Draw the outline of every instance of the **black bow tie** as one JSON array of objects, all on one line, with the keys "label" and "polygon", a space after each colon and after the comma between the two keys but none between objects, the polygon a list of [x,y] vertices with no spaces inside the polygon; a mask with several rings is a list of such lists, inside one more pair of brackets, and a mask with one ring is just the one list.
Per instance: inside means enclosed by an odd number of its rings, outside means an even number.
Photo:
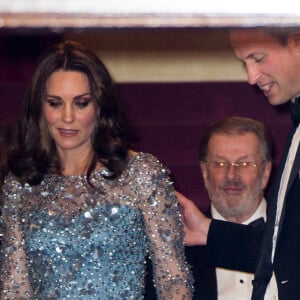
[{"label": "black bow tie", "polygon": [[261,217],[257,219],[248,224],[249,225],[253,226],[254,227],[259,227],[264,226],[265,222],[263,217]]},{"label": "black bow tie", "polygon": [[298,97],[296,97],[294,102],[290,101],[291,105],[291,114],[294,125],[297,126],[300,122],[300,96]]}]

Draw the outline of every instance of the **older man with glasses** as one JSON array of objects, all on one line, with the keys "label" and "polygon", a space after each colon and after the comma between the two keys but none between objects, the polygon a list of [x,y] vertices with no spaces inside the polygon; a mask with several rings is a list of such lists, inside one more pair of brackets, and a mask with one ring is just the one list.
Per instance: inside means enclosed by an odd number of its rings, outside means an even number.
[{"label": "older man with glasses", "polygon": [[[204,181],[211,203],[210,211],[206,214],[216,220],[225,221],[230,221],[234,228],[234,222],[248,226],[255,227],[256,235],[263,234],[265,228],[266,208],[266,201],[264,197],[264,191],[268,182],[271,170],[271,141],[270,134],[262,123],[249,118],[231,117],[216,122],[209,127],[201,141],[199,156],[201,169]],[[207,246],[186,247],[186,254],[194,272],[195,284],[195,290],[194,299],[247,300],[251,298],[253,274],[255,262],[260,244],[260,240],[255,239],[251,240],[251,236],[245,234],[241,239],[248,239],[250,252],[247,260],[232,255],[232,262],[227,262],[233,270],[222,268],[222,264],[214,254],[213,246],[208,250]],[[230,243],[230,239],[223,242]],[[237,243],[234,247],[240,247]],[[214,241],[210,241],[211,246]],[[235,269],[244,271],[235,271]]]}]

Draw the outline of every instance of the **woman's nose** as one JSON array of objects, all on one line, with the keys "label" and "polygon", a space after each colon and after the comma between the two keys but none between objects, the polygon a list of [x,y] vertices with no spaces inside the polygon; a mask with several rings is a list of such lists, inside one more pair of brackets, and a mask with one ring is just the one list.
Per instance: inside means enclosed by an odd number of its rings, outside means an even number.
[{"label": "woman's nose", "polygon": [[72,122],[74,119],[74,112],[71,106],[66,106],[65,108],[64,106],[63,115],[63,120],[66,122]]}]

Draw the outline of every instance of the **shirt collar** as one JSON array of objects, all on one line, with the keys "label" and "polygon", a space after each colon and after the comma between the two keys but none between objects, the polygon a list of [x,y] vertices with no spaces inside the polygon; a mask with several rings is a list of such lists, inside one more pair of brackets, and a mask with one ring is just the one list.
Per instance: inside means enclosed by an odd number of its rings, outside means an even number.
[{"label": "shirt collar", "polygon": [[[266,206],[267,208],[266,200],[263,198],[258,207],[252,216],[243,222],[242,223],[242,224],[247,225],[252,222],[262,217],[266,220]],[[226,221],[227,221],[216,209],[212,203],[211,208],[212,217],[215,219]]]}]

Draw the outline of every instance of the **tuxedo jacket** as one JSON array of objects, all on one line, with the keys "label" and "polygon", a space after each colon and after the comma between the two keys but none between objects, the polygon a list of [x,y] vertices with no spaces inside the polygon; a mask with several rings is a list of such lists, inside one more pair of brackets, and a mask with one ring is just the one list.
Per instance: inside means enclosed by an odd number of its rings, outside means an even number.
[{"label": "tuxedo jacket", "polygon": [[217,293],[217,287],[216,268],[209,263],[207,252],[207,247],[203,246],[194,246],[192,247],[186,247],[185,250],[187,262],[190,264],[192,273],[194,278],[194,289],[193,300],[218,300]]},{"label": "tuxedo jacket", "polygon": [[295,103],[291,103],[291,108],[293,124],[290,134],[280,166],[277,178],[272,188],[270,198],[271,202],[266,229],[266,232],[259,257],[254,280],[254,288],[252,298],[254,300],[263,300],[266,286],[270,279],[273,270],[274,271],[277,284],[279,299],[281,300],[300,299],[300,213],[300,182],[299,178],[300,162],[300,153],[299,144],[292,167],[291,173],[289,177],[287,188],[284,199],[284,203],[279,224],[278,235],[275,251],[274,262],[271,264],[272,241],[274,230],[277,203],[277,199],[279,190],[281,177],[284,169],[293,136],[299,124],[300,118],[300,98]]},{"label": "tuxedo jacket", "polygon": [[[212,252],[211,248],[215,249],[215,247],[219,245],[212,245],[213,241],[209,242],[210,247],[204,246],[185,247],[186,258],[191,267],[195,282],[194,283],[194,300],[218,300],[217,286],[216,267],[230,266],[230,269],[254,273],[255,260],[257,259],[257,254],[259,250],[261,239],[256,237],[262,237],[265,229],[265,221],[261,218],[247,225],[242,225],[247,234],[243,233],[244,234],[231,244],[230,248],[236,249],[240,249],[240,244],[237,240],[245,240],[244,244],[250,243],[247,249],[251,249],[251,255],[247,255],[243,249],[237,252],[241,251],[249,257],[249,260],[245,260],[244,264],[234,260],[234,252],[232,255],[226,255],[220,259],[215,255],[216,251]],[[223,221],[217,223],[221,226],[226,225],[232,226],[233,230],[235,224]],[[256,243],[253,243],[248,239],[250,234],[255,234],[255,239]],[[209,217],[211,217],[211,212],[205,214]],[[227,256],[231,259],[229,261],[225,260]],[[231,241],[223,241],[227,243]],[[252,262],[250,258],[252,256]]]},{"label": "tuxedo jacket", "polygon": [[[206,246],[193,246],[191,247],[185,247],[185,253],[188,264],[189,262],[194,279],[194,290],[193,299],[198,300],[196,299],[203,300],[217,300],[217,286],[216,269],[214,265],[210,264],[208,257],[207,248]],[[205,213],[206,217],[211,217],[211,212],[210,210]]]},{"label": "tuxedo jacket", "polygon": [[[278,174],[270,189],[270,193],[267,197],[268,206],[267,211],[267,222],[265,232],[262,243],[260,233],[251,228],[245,229],[240,225],[217,221],[213,221],[209,230],[207,248],[212,260],[218,266],[240,270],[255,270],[255,275],[253,283],[253,289],[252,300],[263,300],[267,284],[270,280],[273,270],[275,273],[279,298],[279,300],[295,300],[300,299],[300,182],[299,178],[300,162],[300,151],[298,146],[298,148],[289,179],[287,189],[284,200],[284,205],[279,227],[277,243],[275,250],[274,263],[272,263],[271,255],[278,193],[281,179],[293,135],[300,120],[300,103],[296,102],[297,106],[291,103],[292,115],[294,125],[291,130],[281,162],[278,170]],[[240,246],[239,251],[234,247],[238,242]]]}]

